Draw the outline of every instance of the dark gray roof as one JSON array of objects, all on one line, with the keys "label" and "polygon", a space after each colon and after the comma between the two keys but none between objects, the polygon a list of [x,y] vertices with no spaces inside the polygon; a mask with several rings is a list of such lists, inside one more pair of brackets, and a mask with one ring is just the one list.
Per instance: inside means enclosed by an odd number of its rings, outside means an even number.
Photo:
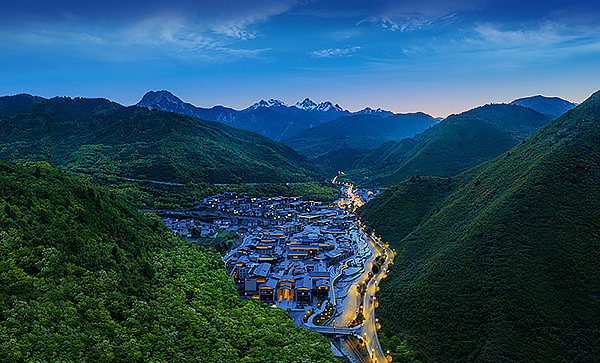
[{"label": "dark gray roof", "polygon": [[264,262],[264,263],[259,264],[254,271],[254,275],[259,276],[266,277],[270,271],[271,267],[271,264],[269,263]]}]

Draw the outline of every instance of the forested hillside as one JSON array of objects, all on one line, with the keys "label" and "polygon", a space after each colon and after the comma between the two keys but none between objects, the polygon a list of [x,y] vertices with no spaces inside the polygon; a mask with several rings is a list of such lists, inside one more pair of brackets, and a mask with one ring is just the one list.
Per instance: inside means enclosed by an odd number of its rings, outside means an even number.
[{"label": "forested hillside", "polygon": [[[123,190],[128,190],[124,184],[133,182],[123,178],[185,184],[192,192],[187,192],[187,203],[193,203],[192,196],[204,194],[201,189],[212,184],[277,183],[321,182],[324,178],[322,169],[289,147],[252,132],[233,128],[217,122],[206,121],[189,116],[137,107],[125,107],[103,99],[58,98],[46,99],[24,95],[0,98],[0,159],[12,161],[47,161],[53,165],[75,172],[94,176],[95,180],[110,180]],[[155,184],[150,187],[135,186],[168,204],[161,195],[165,187]]]},{"label": "forested hillside", "polygon": [[463,114],[480,117],[500,127],[519,140],[525,139],[550,122],[553,118],[528,108],[517,105],[509,104],[488,104],[488,105],[477,107],[462,113]]},{"label": "forested hillside", "polygon": [[508,150],[540,128],[550,122],[550,118],[535,111],[515,105],[498,104],[479,107],[457,115],[451,115],[443,121],[411,139],[383,144],[369,155],[357,161],[352,171],[347,171],[348,177],[357,183],[371,186],[376,185],[388,186],[397,184],[412,176],[420,175],[448,177],[456,175],[493,158]]},{"label": "forested hillside", "polygon": [[320,334],[296,327],[286,313],[255,301],[241,301],[217,253],[213,249],[197,247],[174,237],[157,217],[141,213],[129,207],[118,197],[83,180],[52,168],[45,163],[14,164],[0,161],[0,362],[256,362],[334,362],[328,343]]},{"label": "forested hillside", "polygon": [[414,177],[384,192],[359,211],[362,219],[397,250],[395,265],[381,289],[379,317],[387,337],[394,335],[392,350],[402,350],[401,339],[423,360],[475,362],[537,361],[542,362],[591,362],[600,360],[600,268],[597,262],[600,257],[600,94],[596,93],[581,105],[567,113],[502,155],[451,179]]},{"label": "forested hillside", "polygon": [[[42,99],[10,112],[6,111],[0,120],[0,158],[5,159],[22,159],[47,161],[56,166],[65,166],[77,172],[101,172],[134,178],[173,182],[203,181],[213,183],[254,182],[281,182],[304,181],[309,177],[318,175],[318,168],[305,158],[286,146],[254,133],[226,126],[220,123],[201,120],[190,116],[135,107],[125,107],[100,99],[84,99],[55,98],[47,100]],[[9,98],[3,97],[0,103]]]},{"label": "forested hillside", "polygon": [[434,117],[420,113],[401,114],[385,117],[378,115],[361,115],[343,116],[304,131],[284,141],[296,150],[310,157],[318,157],[336,149],[351,148],[359,148],[372,149],[389,140],[398,140],[416,135],[436,123]]}]

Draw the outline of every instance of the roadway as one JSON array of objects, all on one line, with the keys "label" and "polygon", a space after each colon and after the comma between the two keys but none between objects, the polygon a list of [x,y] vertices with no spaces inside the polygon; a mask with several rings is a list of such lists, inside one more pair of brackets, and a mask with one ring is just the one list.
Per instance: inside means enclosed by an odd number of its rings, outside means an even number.
[{"label": "roadway", "polygon": [[[361,303],[360,299],[360,295],[358,291],[358,285],[368,280],[368,272],[371,271],[371,267],[376,255],[370,245],[371,255],[364,263],[364,271],[347,286],[347,293],[341,305],[342,314],[336,317],[335,324],[336,327],[348,327],[354,319]],[[369,241],[360,234],[362,233],[357,232],[354,238],[363,238],[365,241]]]},{"label": "roadway", "polygon": [[[393,252],[386,246],[382,246],[376,239],[366,235],[361,229],[357,234],[356,238],[361,238],[367,241],[368,248],[371,250],[371,255],[365,263],[364,271],[347,286],[347,293],[342,302],[338,304],[338,310],[342,312],[327,326],[315,330],[325,333],[336,334],[353,334],[366,338],[368,350],[373,352],[373,362],[386,362],[387,359],[380,345],[377,334],[376,320],[375,311],[376,299],[375,295],[380,282],[385,276],[388,264],[393,261]],[[359,284],[368,280],[368,274],[375,259],[383,250],[386,253],[387,257],[380,272],[374,276],[368,283],[364,301],[361,301],[357,287]],[[355,318],[360,305],[363,305],[363,314],[365,318],[363,324],[349,329],[350,324]]]},{"label": "roadway", "polygon": [[[369,245],[373,252],[373,256],[378,255],[383,251],[386,253],[387,257],[381,269],[367,285],[367,290],[365,297],[363,315],[365,316],[365,320],[362,326],[361,333],[364,337],[366,332],[368,350],[372,352],[373,356],[372,362],[387,362],[387,358],[381,347],[377,334],[375,307],[377,303],[375,295],[381,280],[387,276],[386,273],[388,264],[393,261],[394,253],[387,245],[383,246],[376,240],[372,237],[368,236],[363,233],[364,237],[368,239]],[[371,295],[373,298],[371,301]]]},{"label": "roadway", "polygon": [[[376,299],[375,295],[381,280],[386,274],[388,264],[393,261],[394,254],[388,245],[382,246],[379,238],[366,235],[360,225],[358,225],[358,231],[354,238],[356,239],[361,238],[367,241],[367,245],[371,251],[371,256],[365,263],[363,273],[352,282],[348,287],[347,294],[343,302],[342,313],[329,325],[337,329],[348,327],[355,317],[360,305],[363,305],[363,314],[365,318],[363,324],[358,327],[358,334],[367,340],[367,349],[372,352],[370,357],[372,362],[386,362],[388,361],[381,347],[377,334],[377,319],[375,313]],[[383,251],[387,256],[380,272],[374,276],[367,284],[367,290],[364,296],[364,301],[361,301],[359,292],[357,288],[359,284],[368,280],[368,274],[376,257]],[[347,186],[346,193],[348,199],[353,205],[353,212],[359,207],[363,205],[362,201],[353,191],[353,185],[346,183],[342,183]],[[338,304],[338,311],[340,307]]]}]

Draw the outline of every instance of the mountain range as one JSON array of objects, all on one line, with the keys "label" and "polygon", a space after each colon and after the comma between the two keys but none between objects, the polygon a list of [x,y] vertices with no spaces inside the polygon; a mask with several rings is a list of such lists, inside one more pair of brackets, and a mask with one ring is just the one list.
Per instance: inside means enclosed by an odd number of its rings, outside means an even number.
[{"label": "mountain range", "polygon": [[516,99],[509,104],[517,105],[533,109],[554,119],[560,116],[564,113],[578,105],[577,103],[573,103],[557,97],[549,97],[538,95],[534,96]]},{"label": "mountain range", "polygon": [[207,121],[181,114],[147,109],[134,106],[126,107],[104,99],[92,99],[59,97],[47,99],[25,95],[0,97],[0,158],[7,160],[34,160],[47,161],[54,165],[85,173],[104,172],[126,177],[178,183],[197,182],[219,183],[278,182],[295,182],[320,177],[320,168],[287,146],[255,133],[231,127],[218,122]]},{"label": "mountain range", "polygon": [[267,101],[262,100],[242,110],[236,110],[222,106],[216,106],[209,108],[202,108],[183,101],[171,93],[164,91],[148,91],[136,105],[141,107],[179,113],[197,117],[202,119],[221,122],[231,126],[253,131],[278,141],[284,140],[305,130],[316,126],[323,122],[331,121],[341,116],[357,114],[375,114],[383,117],[392,116],[392,112],[379,109],[366,108],[356,112],[351,112],[343,109],[337,104],[326,101],[318,104],[307,98],[302,101],[290,106],[279,100],[271,99]]},{"label": "mountain range", "polygon": [[343,116],[331,121],[323,123],[313,128],[305,130],[283,142],[307,156],[312,158],[320,156],[334,150],[346,148],[353,148],[374,149],[386,141],[402,139],[412,137],[419,133],[436,124],[436,120],[432,117],[419,111],[418,113],[396,114],[392,116],[384,117],[377,114],[367,114]]},{"label": "mountain range", "polygon": [[[364,109],[362,114],[349,114],[336,104],[306,100],[290,106],[276,100],[262,101],[232,115],[231,122],[254,120],[254,125],[292,126],[297,118],[316,123],[286,139],[330,169],[339,166],[353,180],[390,186],[357,212],[368,232],[376,233],[396,251],[396,259],[378,293],[381,344],[399,361],[464,362],[591,362],[600,361],[600,247],[600,91],[556,119],[564,100],[539,96],[480,107],[438,121],[423,113],[390,115],[381,110]],[[206,361],[334,361],[326,341],[319,334],[295,327],[284,312],[254,301],[240,301],[217,252],[175,239],[158,218],[133,209],[134,201],[89,183],[89,175],[101,175],[107,180],[138,180],[171,188],[159,191],[175,199],[182,198],[184,188],[191,188],[185,198],[200,198],[221,183],[298,183],[325,179],[325,169],[288,146],[253,132],[183,114],[188,105],[164,92],[152,94],[164,110],[128,107],[103,99],[57,97],[50,99],[24,94],[0,98],[0,158],[21,163],[0,162],[0,314],[0,361],[64,360],[69,361],[185,361],[187,357],[208,357]],[[217,115],[226,107],[207,109]]]},{"label": "mountain range", "polygon": [[[339,191],[325,183],[326,177],[322,168],[288,146],[256,133],[186,115],[132,106],[126,107],[104,99],[92,99],[59,97],[48,99],[23,94],[14,96],[0,97],[0,159],[11,161],[45,161],[56,167],[91,176],[95,182],[118,189],[136,206],[148,208],[160,206],[191,206],[194,201],[216,191],[217,184],[246,184],[250,183],[291,184],[286,192],[277,187],[277,192],[283,194],[296,193],[300,190],[334,200]],[[150,181],[142,183],[133,181]]]},{"label": "mountain range", "polygon": [[[316,160],[325,167],[346,171],[347,177],[359,184],[389,186],[399,183],[414,175],[443,176],[447,177],[456,175],[485,161],[490,160],[508,150],[550,122],[552,118],[527,108],[509,104],[491,104],[472,109],[457,115],[452,115],[412,138],[387,142],[367,153],[355,153],[346,155],[352,160],[341,160],[339,152],[329,157],[322,157]],[[332,162],[342,162],[350,169],[344,169]]]},{"label": "mountain range", "polygon": [[381,284],[379,318],[390,349],[395,352],[408,346],[419,360],[439,362],[517,362],[598,361],[600,357],[600,264],[599,232],[600,223],[600,91],[580,105],[564,114],[501,155],[450,179],[416,176],[386,190],[360,210],[359,214],[365,224],[394,248],[397,254],[388,278]]}]

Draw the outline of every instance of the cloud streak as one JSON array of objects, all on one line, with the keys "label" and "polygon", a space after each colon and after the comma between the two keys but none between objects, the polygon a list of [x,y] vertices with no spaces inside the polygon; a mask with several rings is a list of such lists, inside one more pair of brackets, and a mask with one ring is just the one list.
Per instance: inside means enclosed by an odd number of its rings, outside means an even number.
[{"label": "cloud streak", "polygon": [[171,56],[197,57],[205,59],[216,58],[221,62],[228,54],[233,60],[244,55],[253,57],[265,52],[267,47],[259,49],[245,49],[238,43],[258,37],[255,25],[268,21],[271,17],[285,12],[298,3],[298,0],[222,0],[218,2],[202,0],[198,1],[176,0],[166,2],[157,0],[137,1],[107,0],[101,3],[66,0],[49,1],[31,0],[8,3],[0,14],[0,43],[26,44],[30,49],[49,44],[71,48],[78,51],[91,50],[95,46],[101,53],[114,52],[113,58],[140,58],[136,53],[145,57],[154,53],[154,57]]},{"label": "cloud streak", "polygon": [[445,61],[450,62],[454,61],[466,64],[476,64],[480,67],[486,67],[492,69],[496,67],[515,68],[513,67],[525,68],[543,64],[551,64],[587,55],[600,55],[600,27],[579,24],[575,25],[565,22],[547,20],[536,25],[516,28],[499,26],[491,23],[479,23],[473,24],[472,28],[454,32],[443,37],[431,37],[421,41],[413,41],[400,47],[400,53],[410,61],[416,59],[425,60],[429,59],[433,62]]},{"label": "cloud streak", "polygon": [[68,0],[59,0],[51,2],[34,0],[24,0],[9,4],[0,14],[0,44],[11,45],[28,49],[47,49],[51,46],[61,51],[69,50],[69,55],[76,53],[83,57],[87,56],[113,61],[134,61],[163,58],[195,59],[205,61],[231,62],[243,58],[261,58],[270,48],[262,46],[247,49],[242,42],[259,37],[256,26],[274,16],[285,12],[296,4],[298,0],[223,0],[217,3],[204,0],[191,2],[184,0],[165,1],[149,0],[144,2],[108,0],[101,4]]},{"label": "cloud streak", "polygon": [[355,47],[350,47],[343,49],[335,48],[337,49],[326,49],[315,51],[308,53],[314,58],[323,58],[346,57],[350,57],[354,53],[360,49],[360,46],[353,46]]}]

